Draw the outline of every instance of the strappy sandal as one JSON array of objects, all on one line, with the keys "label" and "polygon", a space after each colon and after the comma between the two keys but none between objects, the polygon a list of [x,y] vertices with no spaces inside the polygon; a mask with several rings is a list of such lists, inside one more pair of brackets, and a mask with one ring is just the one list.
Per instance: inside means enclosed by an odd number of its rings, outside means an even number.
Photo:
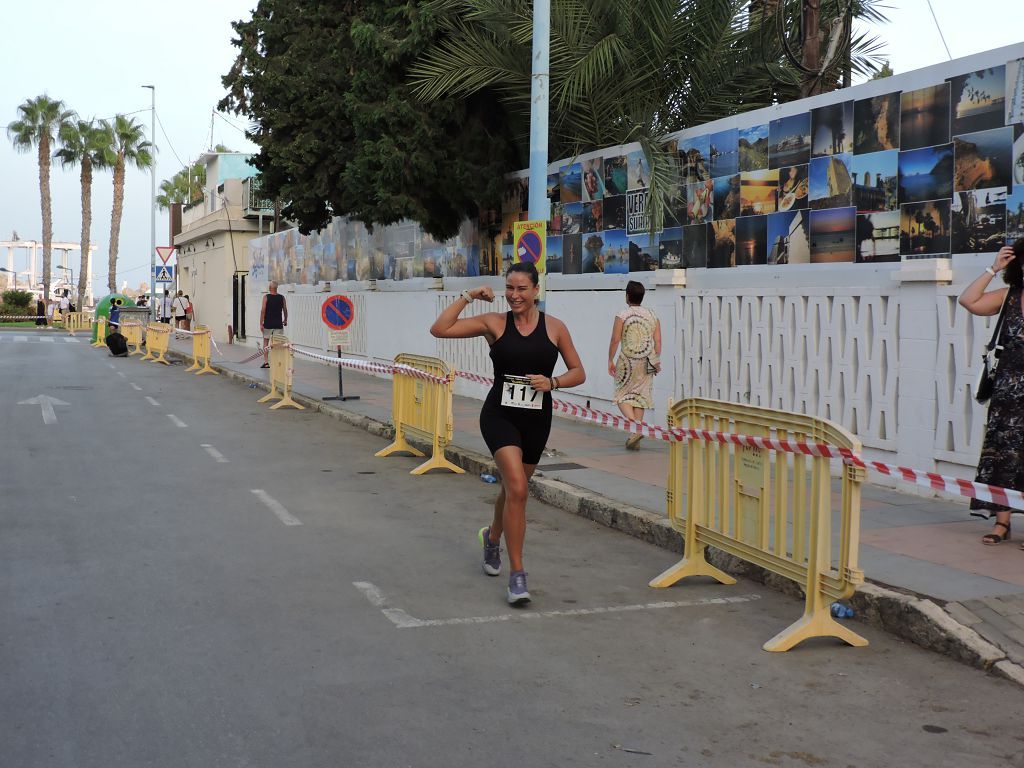
[{"label": "strappy sandal", "polygon": [[1009,523],[997,522],[993,525],[1005,528],[1005,534],[1003,535],[993,532],[986,534],[981,538],[984,545],[995,545],[1011,540],[1011,527]]}]

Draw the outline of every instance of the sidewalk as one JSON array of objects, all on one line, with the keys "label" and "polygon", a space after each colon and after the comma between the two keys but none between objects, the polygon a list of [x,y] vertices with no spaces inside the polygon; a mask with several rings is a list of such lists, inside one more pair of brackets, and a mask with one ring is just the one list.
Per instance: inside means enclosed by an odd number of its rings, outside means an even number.
[{"label": "sidewalk", "polygon": [[[863,488],[860,563],[869,583],[862,592],[880,598],[870,606],[857,599],[865,618],[914,641],[986,668],[1001,658],[1024,666],[1024,555],[1016,540],[996,547],[982,545],[980,537],[992,527],[986,520],[969,517],[966,498],[961,503],[925,498],[870,484],[877,478],[870,470]],[[637,452],[624,449],[625,433],[556,416],[538,476],[573,486],[572,494],[601,497],[614,510],[628,516],[630,507],[641,511],[640,529],[655,523],[667,529],[664,488],[668,469],[669,444],[659,440],[643,439]],[[344,369],[344,393],[361,399],[321,404],[324,411],[338,410],[390,425],[391,411],[391,380]],[[294,393],[316,400],[338,393],[337,369],[297,356],[294,360]],[[479,400],[455,395],[453,449],[473,451],[486,461],[490,458],[478,429]],[[268,371],[260,369],[261,358],[245,364],[235,363],[256,351],[252,346],[221,346],[224,357],[214,354],[214,366],[244,378],[266,383]],[[944,608],[946,617],[938,617],[940,626],[923,629],[919,621],[935,623],[936,613],[923,597]],[[192,349],[189,341],[175,340],[171,347],[182,354]],[[1024,669],[1002,670],[1024,684]],[[920,635],[929,630],[943,637],[928,639]],[[547,502],[559,504],[550,494],[539,493]],[[916,612],[924,619],[912,620],[908,615]],[[613,527],[629,528],[612,520]],[[905,597],[892,592],[913,593]]]}]

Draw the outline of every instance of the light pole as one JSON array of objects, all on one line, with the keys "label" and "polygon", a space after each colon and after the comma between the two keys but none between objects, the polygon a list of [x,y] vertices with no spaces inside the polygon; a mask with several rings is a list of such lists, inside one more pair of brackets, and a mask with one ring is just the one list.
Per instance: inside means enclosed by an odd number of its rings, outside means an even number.
[{"label": "light pole", "polygon": [[156,123],[155,108],[155,85],[144,85],[140,87],[151,89],[151,143],[153,148],[151,169],[151,246],[150,250],[151,266],[149,281],[150,287],[150,310],[151,320],[155,320],[155,306],[156,302],[155,283],[155,262],[156,254],[155,250],[156,236],[156,178],[155,127]]}]

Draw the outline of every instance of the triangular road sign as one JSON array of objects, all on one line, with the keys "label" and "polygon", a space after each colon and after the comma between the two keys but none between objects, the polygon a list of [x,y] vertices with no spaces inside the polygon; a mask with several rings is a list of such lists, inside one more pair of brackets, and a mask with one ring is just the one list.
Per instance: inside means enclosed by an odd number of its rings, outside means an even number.
[{"label": "triangular road sign", "polygon": [[157,246],[156,249],[157,254],[164,264],[166,264],[175,250],[175,247],[171,246]]}]

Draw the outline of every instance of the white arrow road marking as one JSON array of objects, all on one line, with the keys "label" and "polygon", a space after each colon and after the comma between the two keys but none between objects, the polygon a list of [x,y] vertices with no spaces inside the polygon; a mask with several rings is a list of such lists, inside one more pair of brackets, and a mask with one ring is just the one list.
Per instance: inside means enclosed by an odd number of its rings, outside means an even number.
[{"label": "white arrow road marking", "polygon": [[18,403],[22,405],[37,405],[41,407],[41,411],[44,424],[49,425],[57,423],[57,418],[54,409],[54,405],[69,406],[69,403],[47,395],[41,395]]},{"label": "white arrow road marking", "polygon": [[353,582],[354,586],[361,591],[371,604],[379,608],[399,629],[461,625],[482,624],[518,620],[528,620],[548,618],[573,617],[649,610],[731,604],[749,602],[761,599],[760,595],[752,594],[679,601],[662,601],[639,604],[545,611],[518,611],[511,613],[489,616],[443,619],[417,619],[401,609],[390,607],[385,596],[376,586],[368,582]]},{"label": "white arrow road marking", "polygon": [[260,489],[252,489],[251,492],[279,518],[283,524],[290,526],[297,526],[302,525],[302,522],[288,512],[283,505],[264,491]]},{"label": "white arrow road marking", "polygon": [[213,446],[208,444],[201,444],[201,447],[213,458],[219,463],[229,463],[229,460]]},{"label": "white arrow road marking", "polygon": [[179,428],[184,428],[188,426],[180,419],[176,416],[172,414],[167,414],[168,418]]},{"label": "white arrow road marking", "polygon": [[127,376],[126,375],[124,372],[118,370],[117,375],[123,378]]},{"label": "white arrow road marking", "polygon": [[160,403],[153,398],[149,396],[146,396],[146,400],[152,405],[156,407],[160,407]]},{"label": "white arrow road marking", "polygon": [[142,391],[142,388],[140,387],[136,384],[135,383],[131,383],[132,388],[137,391]]}]

